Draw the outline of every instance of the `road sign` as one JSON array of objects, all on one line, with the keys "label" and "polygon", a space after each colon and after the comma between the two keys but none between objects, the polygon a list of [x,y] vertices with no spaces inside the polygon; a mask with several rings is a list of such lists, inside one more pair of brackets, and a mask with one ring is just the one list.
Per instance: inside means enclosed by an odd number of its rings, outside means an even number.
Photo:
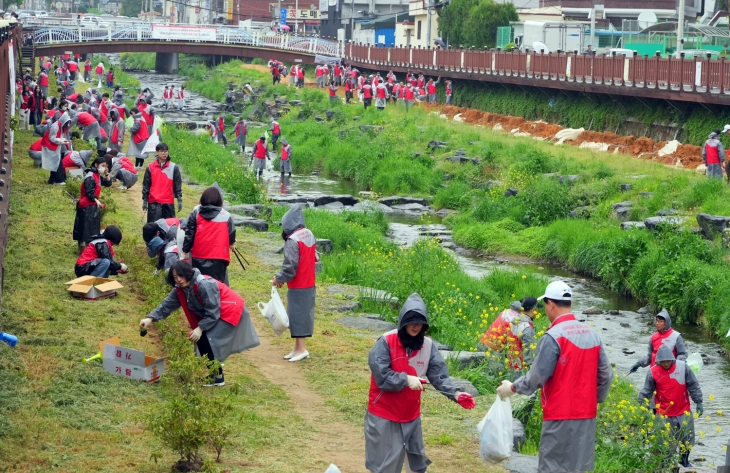
[{"label": "road sign", "polygon": [[279,22],[281,26],[282,26],[286,25],[287,11],[287,9],[285,8],[281,8],[280,11],[280,20]]}]

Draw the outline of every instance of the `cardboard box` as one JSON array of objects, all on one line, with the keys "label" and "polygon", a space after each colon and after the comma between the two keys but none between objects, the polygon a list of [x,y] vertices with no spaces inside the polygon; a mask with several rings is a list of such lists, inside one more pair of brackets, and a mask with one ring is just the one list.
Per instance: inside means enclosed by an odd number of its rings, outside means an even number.
[{"label": "cardboard box", "polygon": [[117,280],[92,276],[83,276],[66,283],[71,286],[67,289],[74,298],[90,300],[95,300],[107,297],[112,297],[117,295],[117,290],[123,287]]},{"label": "cardboard box", "polygon": [[141,351],[123,347],[119,343],[119,341],[117,337],[100,342],[100,348],[103,355],[103,369],[113,375],[122,376],[135,380],[143,380],[149,382],[157,382],[164,371],[164,364],[165,358],[156,358],[146,355]]}]

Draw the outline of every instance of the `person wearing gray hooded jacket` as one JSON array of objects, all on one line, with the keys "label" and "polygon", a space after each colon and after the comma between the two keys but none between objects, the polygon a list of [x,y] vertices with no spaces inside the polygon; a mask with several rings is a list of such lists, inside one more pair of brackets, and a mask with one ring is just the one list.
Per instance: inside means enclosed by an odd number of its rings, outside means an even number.
[{"label": "person wearing gray hooded jacket", "polygon": [[725,157],[725,152],[722,144],[718,139],[718,134],[714,132],[709,135],[702,149],[702,157],[707,170],[707,176],[711,179],[723,179],[723,165]]},{"label": "person wearing gray hooded jacket", "polygon": [[671,317],[664,308],[655,318],[655,326],[657,330],[652,336],[649,342],[647,354],[631,367],[630,373],[634,373],[641,367],[654,366],[658,350],[661,346],[665,346],[669,348],[677,359],[685,362],[687,358],[687,351],[685,347],[683,339],[680,333],[672,329]]},{"label": "person wearing gray hooded jacket", "polygon": [[315,266],[318,261],[316,239],[312,232],[306,228],[303,212],[299,205],[294,205],[282,218],[282,237],[285,241],[284,248],[284,259],[281,270],[272,278],[271,284],[279,287],[287,283],[287,309],[291,337],[295,339],[295,345],[292,351],[283,358],[292,362],[297,362],[309,357],[309,353],[306,348],[306,338],[312,337],[314,327],[316,287]]},{"label": "person wearing gray hooded jacket", "polygon": [[668,459],[672,457],[679,445],[682,466],[691,467],[689,460],[690,451],[695,439],[695,429],[689,400],[695,401],[698,415],[703,415],[703,397],[701,389],[694,373],[684,361],[676,360],[670,348],[663,344],[658,350],[656,356],[656,363],[647,374],[644,385],[638,396],[639,403],[644,407],[649,408],[652,397],[655,404],[657,429],[669,423],[671,434],[676,443],[670,445],[667,454]]},{"label": "person wearing gray hooded jacket", "polygon": [[67,113],[63,113],[60,117],[58,121],[53,122],[44,134],[42,141],[41,161],[43,169],[50,171],[49,184],[65,184],[66,176],[62,161],[62,146],[70,150],[70,140],[64,137],[69,131],[71,118]]},{"label": "person wearing gray hooded jacket", "polygon": [[[245,305],[244,299],[235,292],[215,279],[204,276],[185,261],[179,261],[173,264],[167,276],[167,282],[174,287],[165,299],[145,318],[140,321],[140,326],[143,330],[154,321],[164,319],[179,308],[183,308],[191,329],[188,338],[195,343],[198,355],[207,356],[210,361],[217,360],[222,363],[232,354],[239,353],[258,346],[260,342]],[[224,386],[223,368],[205,385],[210,386]]]},{"label": "person wearing gray hooded jacket", "polygon": [[385,333],[375,343],[368,356],[368,363],[372,374],[369,393],[369,400],[364,422],[366,446],[366,468],[373,473],[401,473],[405,461],[408,472],[424,473],[431,462],[426,455],[422,434],[420,411],[421,405],[421,395],[426,383],[430,383],[434,389],[467,409],[474,408],[473,396],[460,392],[458,387],[451,382],[448,368],[432,340],[424,335],[429,328],[427,307],[419,293],[412,293],[399,312],[398,328]]}]

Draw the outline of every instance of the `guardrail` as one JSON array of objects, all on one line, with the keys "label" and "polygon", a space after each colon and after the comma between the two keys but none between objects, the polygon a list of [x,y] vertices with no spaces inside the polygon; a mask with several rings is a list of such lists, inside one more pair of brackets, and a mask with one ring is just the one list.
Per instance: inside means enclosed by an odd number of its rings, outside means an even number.
[{"label": "guardrail", "polygon": [[[344,53],[344,44],[315,37],[269,34],[258,31],[224,27],[199,26],[206,29],[216,28],[216,41],[193,41],[197,43],[236,45],[258,47],[282,50],[329,57],[341,57]],[[95,42],[136,41],[141,42],[163,41],[168,42],[187,42],[183,40],[163,40],[152,38],[152,26],[148,24],[138,24],[120,28],[93,29],[80,27],[74,28],[64,28],[56,27],[39,29],[33,32],[33,45],[64,44]]]},{"label": "guardrail", "polygon": [[712,60],[705,58],[690,59],[638,56],[628,57],[623,55],[607,56],[588,55],[576,53],[507,52],[495,50],[451,49],[430,49],[403,47],[379,47],[350,42],[345,48],[345,60],[375,68],[407,68],[416,71],[452,72],[469,74],[471,79],[480,81],[480,76],[494,76],[530,79],[531,85],[539,85],[545,81],[590,84],[639,89],[652,89],[693,93],[730,95],[730,61],[723,59]]}]

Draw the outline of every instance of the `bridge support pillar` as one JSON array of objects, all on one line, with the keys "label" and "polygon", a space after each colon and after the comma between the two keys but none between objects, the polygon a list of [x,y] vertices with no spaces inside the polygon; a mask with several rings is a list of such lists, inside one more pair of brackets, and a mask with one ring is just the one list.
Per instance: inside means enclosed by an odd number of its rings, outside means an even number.
[{"label": "bridge support pillar", "polygon": [[176,72],[179,68],[179,53],[156,53],[155,70],[156,72],[165,73],[172,73]]}]

